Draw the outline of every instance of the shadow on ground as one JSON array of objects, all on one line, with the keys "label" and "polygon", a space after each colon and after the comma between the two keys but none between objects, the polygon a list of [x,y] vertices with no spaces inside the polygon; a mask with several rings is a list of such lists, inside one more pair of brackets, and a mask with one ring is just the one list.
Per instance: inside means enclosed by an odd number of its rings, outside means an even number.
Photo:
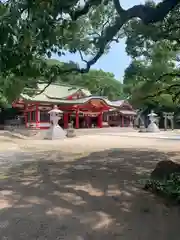
[{"label": "shadow on ground", "polygon": [[160,200],[142,190],[139,180],[145,177],[155,166],[158,161],[168,159],[175,156],[153,151],[140,151],[132,149],[123,150],[121,149],[112,149],[107,151],[97,152],[81,158],[74,162],[68,156],[61,156],[60,153],[53,157],[51,152],[25,155],[28,161],[17,166],[11,167],[0,181],[0,208],[0,235],[1,239],[16,240],[33,240],[37,239],[50,240],[64,239],[69,240],[93,239],[150,240],[164,240],[179,239],[180,230],[179,225],[180,213],[177,207],[167,208]]}]

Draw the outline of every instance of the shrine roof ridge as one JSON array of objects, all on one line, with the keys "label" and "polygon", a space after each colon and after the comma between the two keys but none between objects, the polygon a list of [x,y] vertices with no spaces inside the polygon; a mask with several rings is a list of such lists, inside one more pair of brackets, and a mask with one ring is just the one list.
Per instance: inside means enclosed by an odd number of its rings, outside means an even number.
[{"label": "shrine roof ridge", "polygon": [[[49,102],[51,98],[52,99],[64,99],[72,95],[78,93],[76,92],[80,91],[82,92],[84,96],[90,96],[91,94],[91,92],[89,90],[82,87],[71,85],[60,84],[58,83],[52,84],[48,86],[47,85],[46,83],[40,83],[42,84],[38,84],[38,88],[37,89],[33,89],[34,93],[32,96],[29,96],[30,94],[25,93],[25,90],[21,95],[21,97],[30,101],[32,99],[39,101],[44,101],[48,99]],[[39,94],[42,90],[43,92]],[[32,89],[29,89],[30,92]],[[24,89],[27,91],[28,89]]]},{"label": "shrine roof ridge", "polygon": [[101,96],[90,96],[78,99],[69,100],[63,99],[49,99],[46,95],[40,96],[39,94],[37,99],[35,95],[35,97],[31,97],[27,95],[23,94],[21,94],[21,98],[22,97],[24,101],[39,102],[49,103],[56,104],[61,104],[59,103],[68,104],[82,104],[86,103],[91,100],[100,100],[104,102],[108,105],[113,107],[114,106],[112,102],[108,100],[108,99]]}]

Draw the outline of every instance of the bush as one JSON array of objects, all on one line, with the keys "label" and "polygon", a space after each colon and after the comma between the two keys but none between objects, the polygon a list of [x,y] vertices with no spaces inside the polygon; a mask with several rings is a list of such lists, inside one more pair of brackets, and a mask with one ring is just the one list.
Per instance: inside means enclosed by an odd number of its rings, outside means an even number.
[{"label": "bush", "polygon": [[150,179],[146,180],[145,188],[146,190],[150,190],[151,192],[159,194],[166,198],[171,199],[179,203],[180,203],[180,173],[173,173],[168,177],[170,178],[162,180],[158,180]]}]

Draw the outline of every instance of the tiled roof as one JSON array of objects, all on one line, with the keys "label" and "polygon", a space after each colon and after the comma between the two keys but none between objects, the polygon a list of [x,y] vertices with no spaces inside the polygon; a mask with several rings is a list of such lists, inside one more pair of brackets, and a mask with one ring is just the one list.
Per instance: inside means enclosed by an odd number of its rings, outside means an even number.
[{"label": "tiled roof", "polygon": [[95,100],[95,99],[103,101],[106,105],[113,107],[112,102],[107,99],[100,96],[94,96],[86,97],[78,99],[69,100],[63,99],[54,99],[50,98],[50,99],[44,95],[40,95],[33,97],[33,98],[27,95],[22,94],[21,96],[25,101],[42,102],[47,103],[58,104],[62,103],[68,105],[73,105],[84,104],[90,101],[91,100]]},{"label": "tiled roof", "polygon": [[126,101],[124,100],[117,100],[115,101],[111,101],[111,103],[115,106],[119,107]]},{"label": "tiled roof", "polygon": [[[34,95],[35,96],[30,96],[26,94],[21,94],[21,97],[25,100],[29,101],[44,102],[56,102],[60,100],[64,100],[68,97],[74,94],[79,91],[80,91],[87,97],[91,95],[90,91],[87,91],[89,90],[74,86],[61,85],[55,84],[51,84],[53,85],[48,86],[43,93]],[[38,90],[41,91],[46,87],[46,84],[39,84],[38,86]]]},{"label": "tiled roof", "polygon": [[[86,89],[80,87],[63,85],[53,84],[49,86],[48,86],[43,93],[32,96],[30,96],[26,94],[21,94],[21,98],[25,101],[38,102],[48,103],[57,104],[62,104],[60,103],[72,105],[84,104],[90,101],[91,100],[100,100],[104,102],[104,104],[114,108],[120,107],[125,101],[123,100],[111,101],[106,98],[108,97],[98,96],[92,96],[90,92]],[[79,91],[81,91],[85,97],[77,99],[69,100],[67,100],[67,97],[72,95],[78,92]],[[46,85],[47,84],[39,84],[38,87],[40,91],[44,89]]]}]

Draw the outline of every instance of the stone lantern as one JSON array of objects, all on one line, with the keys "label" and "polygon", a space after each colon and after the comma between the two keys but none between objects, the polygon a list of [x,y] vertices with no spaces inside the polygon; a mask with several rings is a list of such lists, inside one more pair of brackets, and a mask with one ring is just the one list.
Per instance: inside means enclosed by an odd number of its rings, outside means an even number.
[{"label": "stone lantern", "polygon": [[150,120],[150,124],[148,125],[147,132],[160,132],[160,130],[156,124],[157,123],[155,123],[157,118],[157,114],[152,110],[150,114],[148,114],[149,120]]},{"label": "stone lantern", "polygon": [[46,135],[45,139],[49,139],[53,140],[58,139],[62,139],[66,138],[66,132],[59,126],[58,121],[62,118],[63,112],[61,110],[60,111],[56,105],[55,105],[53,109],[48,112],[50,115],[50,121],[51,125],[46,134]]}]

